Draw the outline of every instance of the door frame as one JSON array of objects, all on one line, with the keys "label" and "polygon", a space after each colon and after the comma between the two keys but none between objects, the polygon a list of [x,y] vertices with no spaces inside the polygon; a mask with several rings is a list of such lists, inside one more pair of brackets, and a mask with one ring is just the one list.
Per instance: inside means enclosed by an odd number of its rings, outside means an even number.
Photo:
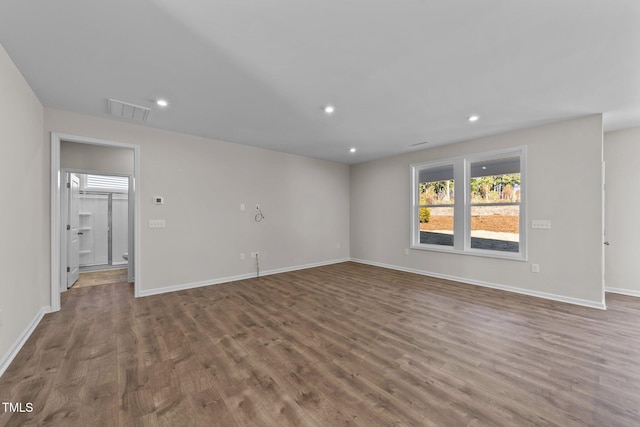
[{"label": "door frame", "polygon": [[601,248],[601,272],[602,276],[601,280],[602,286],[602,302],[605,310],[606,308],[606,249],[609,244],[607,240],[606,217],[606,161],[602,159],[601,166],[601,217],[602,221],[601,228],[602,241]]},{"label": "door frame", "polygon": [[61,251],[66,248],[66,241],[62,237],[62,201],[64,181],[60,163],[61,142],[65,141],[84,144],[132,149],[134,153],[134,171],[132,183],[133,195],[134,227],[134,251],[133,268],[135,272],[134,287],[134,296],[139,298],[141,286],[140,253],[141,228],[140,223],[140,145],[52,132],[51,137],[51,312],[60,311],[60,294],[62,290],[61,281]]}]

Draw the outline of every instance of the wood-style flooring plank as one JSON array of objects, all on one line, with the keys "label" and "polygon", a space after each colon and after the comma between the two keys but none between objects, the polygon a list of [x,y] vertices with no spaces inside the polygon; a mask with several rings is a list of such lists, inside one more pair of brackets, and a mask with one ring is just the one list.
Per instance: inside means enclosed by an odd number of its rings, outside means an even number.
[{"label": "wood-style flooring plank", "polygon": [[0,397],[3,401],[33,403],[33,413],[0,413],[1,426],[310,426],[638,426],[640,417],[640,299],[607,294],[607,312],[354,263],[345,263],[137,299],[122,272],[87,273],[84,284],[62,294],[62,311],[45,316],[0,381]]}]

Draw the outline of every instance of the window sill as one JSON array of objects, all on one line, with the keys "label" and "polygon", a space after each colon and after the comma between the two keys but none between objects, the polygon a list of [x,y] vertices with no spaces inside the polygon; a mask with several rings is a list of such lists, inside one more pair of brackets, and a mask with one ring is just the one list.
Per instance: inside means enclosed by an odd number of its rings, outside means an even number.
[{"label": "window sill", "polygon": [[447,253],[461,255],[481,257],[525,262],[527,259],[526,254],[522,253],[516,253],[486,250],[480,250],[471,248],[466,250],[460,250],[447,246],[427,245],[423,244],[417,245],[413,244],[409,246],[412,250],[416,250]]}]

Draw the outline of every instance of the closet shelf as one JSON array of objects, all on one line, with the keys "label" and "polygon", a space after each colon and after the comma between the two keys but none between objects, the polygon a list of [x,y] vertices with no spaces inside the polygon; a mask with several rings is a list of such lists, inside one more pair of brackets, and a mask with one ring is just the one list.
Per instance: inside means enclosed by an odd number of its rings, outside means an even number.
[{"label": "closet shelf", "polygon": [[79,253],[80,255],[84,255],[92,253],[92,250],[80,250]]},{"label": "closet shelf", "polygon": [[89,227],[80,227],[79,230],[82,231],[89,231],[93,228]]},{"label": "closet shelf", "polygon": [[84,216],[89,216],[92,214],[89,212],[80,212],[79,215]]}]

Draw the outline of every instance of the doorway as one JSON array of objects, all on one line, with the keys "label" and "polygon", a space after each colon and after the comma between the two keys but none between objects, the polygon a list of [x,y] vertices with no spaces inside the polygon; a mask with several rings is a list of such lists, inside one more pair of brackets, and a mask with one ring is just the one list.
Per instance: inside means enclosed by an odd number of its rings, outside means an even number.
[{"label": "doorway", "polygon": [[606,284],[606,292],[636,297],[640,297],[640,283],[638,279],[640,272],[640,264],[637,259],[638,236],[640,232],[640,224],[637,217],[636,185],[640,172],[636,165],[640,149],[638,142],[640,134],[636,128],[624,131],[612,132],[605,135],[604,153],[607,165],[606,170],[606,199],[604,204],[605,208],[606,236],[605,244]]},{"label": "doorway", "polygon": [[63,168],[63,174],[66,184],[66,202],[62,202],[64,223],[68,224],[66,228],[67,255],[67,289],[74,285],[79,277],[78,273],[115,269],[128,269],[128,246],[133,228],[128,225],[133,222],[133,213],[129,201],[131,189],[132,176],[115,175],[98,172],[80,172]]},{"label": "doorway", "polygon": [[[51,133],[51,140],[51,266],[51,311],[60,311],[60,293],[67,289],[67,263],[68,251],[67,239],[71,238],[67,233],[67,225],[71,225],[65,219],[65,206],[68,202],[66,183],[66,172],[87,173],[92,169],[68,171],[61,168],[61,147],[63,143],[70,143],[79,144],[88,149],[106,149],[110,148],[131,150],[133,154],[133,173],[127,177],[129,189],[127,200],[129,217],[128,225],[133,228],[133,232],[127,233],[127,264],[129,272],[128,280],[134,283],[134,295],[138,298],[140,289],[139,252],[140,231],[139,222],[139,210],[140,198],[139,189],[140,149],[138,145],[56,133]],[[112,252],[111,263],[120,261],[122,254],[116,254],[117,249]],[[80,228],[85,228],[79,218],[76,234],[85,232]],[[80,252],[80,239],[78,239],[78,252]],[[99,157],[93,159],[100,161]],[[107,254],[107,265],[109,264]]]}]

